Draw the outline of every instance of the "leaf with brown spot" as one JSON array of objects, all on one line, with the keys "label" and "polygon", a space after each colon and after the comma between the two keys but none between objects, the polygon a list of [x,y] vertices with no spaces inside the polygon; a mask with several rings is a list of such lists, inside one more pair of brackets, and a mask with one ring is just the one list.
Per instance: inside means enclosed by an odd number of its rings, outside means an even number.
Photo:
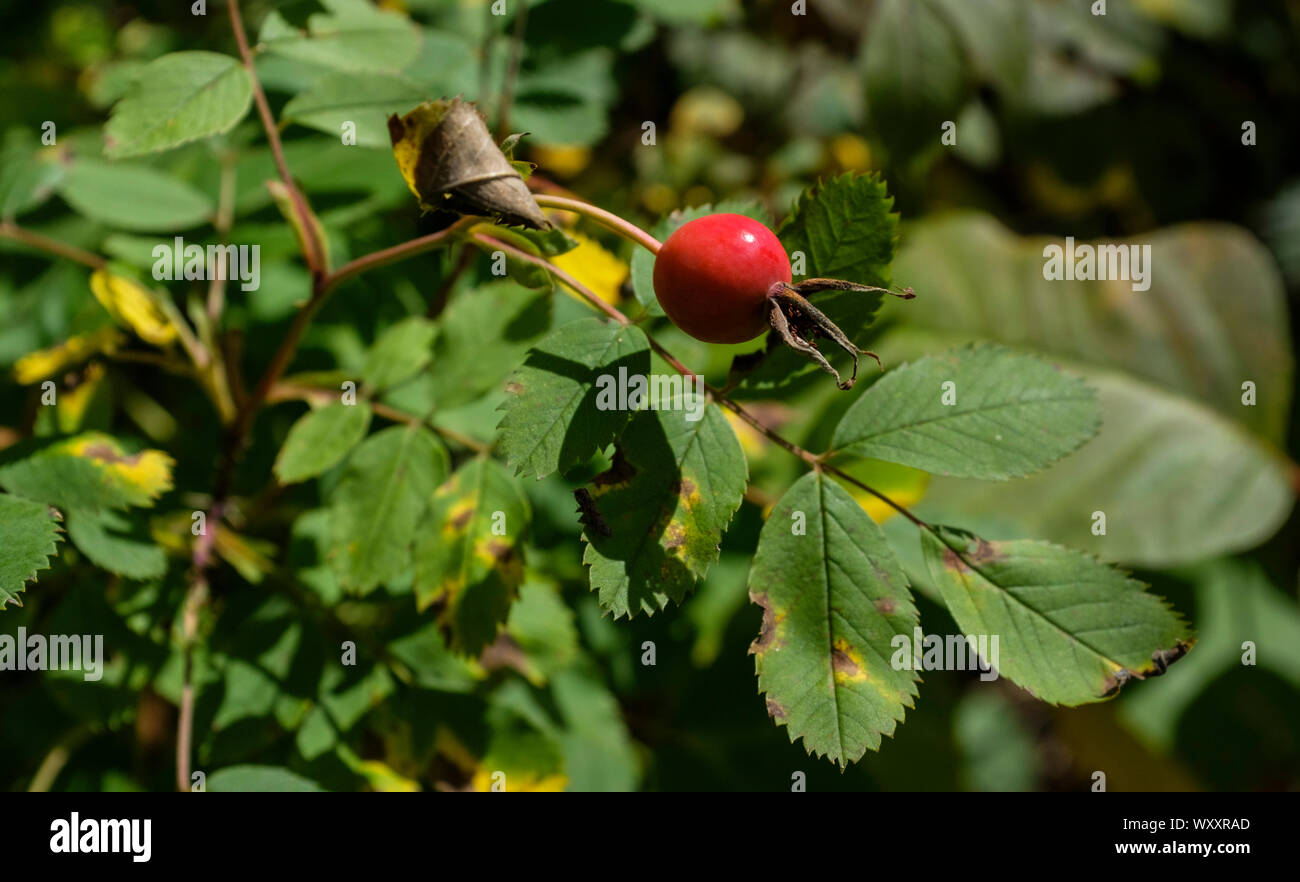
[{"label": "leaf with brown spot", "polygon": [[416,540],[414,588],[420,610],[434,610],[453,650],[474,655],[496,639],[499,625],[504,622],[523,577],[522,540],[530,521],[529,503],[517,483],[496,461],[480,456],[463,464],[433,496],[428,526]]},{"label": "leaf with brown spot", "polygon": [[590,581],[602,607],[617,617],[653,613],[683,599],[717,559],[722,535],[741,503],[747,483],[747,465],[733,429],[716,407],[708,406],[699,420],[688,420],[683,410],[666,408],[636,413],[624,432],[611,470],[593,480],[591,490],[610,535],[587,528],[584,562],[590,566]]},{"label": "leaf with brown spot", "polygon": [[1145,585],[1087,554],[1040,541],[988,542],[966,532],[939,526],[937,536],[924,531],[921,539],[928,567],[952,615],[965,635],[998,635],[1000,656],[993,662],[999,673],[1048,703],[1074,706],[1110,697],[1131,680],[1160,675],[1195,643],[1184,621],[1160,598],[1145,591]]},{"label": "leaf with brown spot", "polygon": [[[910,637],[918,619],[905,576],[881,531],[848,492],[819,472],[804,475],[778,502],[762,529],[749,580],[751,598],[764,608],[762,632],[749,651],[754,654],[759,687],[769,705],[784,709],[776,722],[787,727],[791,739],[801,738],[811,755],[825,756],[842,767],[879,748],[882,736],[891,735],[918,693],[916,672],[893,668],[893,639],[900,634]],[[793,513],[804,514],[805,534],[792,534]]]}]

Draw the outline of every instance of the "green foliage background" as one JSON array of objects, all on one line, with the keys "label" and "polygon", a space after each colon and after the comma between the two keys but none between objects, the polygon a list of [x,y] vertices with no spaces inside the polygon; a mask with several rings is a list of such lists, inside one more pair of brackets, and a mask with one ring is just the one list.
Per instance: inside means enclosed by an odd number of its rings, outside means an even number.
[{"label": "green foliage background", "polygon": [[[1067,709],[1038,702],[1005,680],[981,684],[972,674],[927,672],[905,723],[843,774],[771,724],[748,651],[763,618],[745,590],[758,545],[764,510],[800,478],[800,462],[738,428],[752,484],[704,581],[656,616],[612,619],[599,606],[664,605],[623,584],[618,550],[584,545],[571,491],[611,465],[598,427],[573,447],[523,450],[504,437],[493,461],[473,454],[496,440],[506,386],[546,332],[591,312],[520,265],[502,282],[469,246],[386,266],[342,286],[316,317],[290,370],[294,394],[262,413],[235,479],[230,531],[219,539],[195,659],[195,762],[213,789],[485,788],[502,769],[511,788],[784,790],[801,770],[811,789],[1086,789],[1099,769],[1112,789],[1300,789],[1300,545],[1296,541],[1295,297],[1300,279],[1300,5],[1280,0],[1113,2],[1103,18],[1081,0],[810,0],[802,17],[782,1],[546,0],[530,4],[508,122],[539,177],[666,236],[670,211],[719,204],[780,224],[809,186],[861,172],[893,199],[901,229],[881,209],[866,240],[837,241],[823,256],[824,272],[914,287],[917,300],[884,303],[865,337],[889,367],[978,340],[1061,363],[1098,392],[1102,432],[1081,450],[1027,479],[996,483],[861,460],[846,468],[930,518],[998,540],[1040,539],[1084,550],[1132,570],[1195,625],[1199,644],[1164,677],[1128,685],[1114,701]],[[148,273],[156,241],[215,242],[218,206],[231,205],[230,241],[262,245],[261,289],[226,288],[226,356],[254,383],[312,288],[292,233],[264,184],[276,171],[238,69],[224,2],[196,17],[183,3],[10,3],[0,15],[0,219]],[[190,512],[208,506],[224,430],[193,380],[109,355],[59,376],[88,390],[75,406],[39,407],[40,389],[5,370],[0,398],[0,514],[40,523],[15,464],[60,436],[95,431],[173,457],[172,486],[152,495],[107,481],[53,532],[7,539],[46,545],[58,559],[0,615],[0,632],[103,633],[111,657],[101,682],[70,673],[0,673],[0,787],[109,790],[173,788]],[[319,217],[333,265],[442,228],[447,218],[419,213],[390,153],[384,117],[444,95],[476,100],[497,122],[517,16],[491,17],[487,0],[406,0],[378,19],[366,4],[336,0],[320,6],[250,2],[241,6],[291,169]],[[110,323],[81,266],[0,238],[0,365]],[[806,448],[880,454],[866,380],[850,394],[795,362],[759,370],[736,393]],[[439,485],[477,493],[528,526],[519,573],[476,572],[475,548],[435,542],[426,534],[455,519],[455,492],[422,521],[422,504]],[[1064,238],[1151,243],[1157,264],[1150,292],[1102,282],[1044,283],[1041,248]],[[942,600],[954,587],[907,522],[860,500],[894,545],[927,634],[958,631]],[[152,83],[216,82],[186,144],[148,126],[167,93],[112,108],[153,64]],[[618,259],[578,263],[587,280],[627,279],[620,308],[654,312],[647,259],[598,226],[576,227]],[[654,339],[720,384],[738,347],[708,347],[656,322]],[[523,580],[501,641],[474,629],[479,611],[501,606],[505,577]],[[329,405],[341,381],[362,387],[358,409]],[[6,561],[0,592],[45,561]],[[477,589],[447,605],[435,599],[458,575]],[[169,283],[182,312],[206,284]],[[431,419],[414,432],[383,416],[386,409]],[[336,665],[342,640],[357,643],[359,665]],[[810,235],[797,220],[781,228],[787,246]],[[630,362],[650,355],[634,338],[618,344]],[[352,553],[345,538],[371,528],[377,538]],[[356,121],[358,145],[340,146],[339,125]],[[1108,513],[1106,537],[1089,533],[1094,510]],[[1257,644],[1258,665],[1240,665],[1243,640]],[[1254,121],[1258,143],[1242,145],[1242,121]],[[57,126],[57,145],[40,143],[45,120]],[[1257,403],[1242,406],[1244,381],[1256,384]],[[656,644],[656,665],[641,664],[646,640]],[[997,457],[992,471],[1033,471]],[[826,505],[853,509],[835,486]],[[395,494],[375,511],[375,485]],[[957,145],[939,141],[951,119]]]}]

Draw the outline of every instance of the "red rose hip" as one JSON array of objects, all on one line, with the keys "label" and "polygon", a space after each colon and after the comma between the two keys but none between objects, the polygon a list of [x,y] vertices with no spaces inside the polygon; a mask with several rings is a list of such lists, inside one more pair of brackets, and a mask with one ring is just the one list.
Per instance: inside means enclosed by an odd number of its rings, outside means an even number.
[{"label": "red rose hip", "polygon": [[672,322],[693,338],[712,343],[737,343],[750,340],[770,329],[768,293],[775,283],[790,283],[792,278],[790,263],[780,241],[764,224],[739,214],[712,214],[690,221],[676,230],[666,239],[654,263],[653,284],[657,299]]}]

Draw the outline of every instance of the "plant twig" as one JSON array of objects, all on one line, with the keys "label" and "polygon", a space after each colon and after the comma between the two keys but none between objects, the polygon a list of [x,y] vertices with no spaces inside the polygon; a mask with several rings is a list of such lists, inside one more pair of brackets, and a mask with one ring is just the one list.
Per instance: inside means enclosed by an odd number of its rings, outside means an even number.
[{"label": "plant twig", "polygon": [[93,269],[103,269],[108,262],[100,256],[71,245],[21,227],[9,221],[0,222],[0,235],[9,238],[36,249],[72,260]]},{"label": "plant twig", "polygon": [[661,248],[661,243],[648,233],[614,213],[578,199],[548,194],[534,193],[534,199],[542,208],[551,208],[574,212],[585,216],[593,221],[657,255]]},{"label": "plant twig", "polygon": [[[478,453],[490,453],[490,446],[462,433],[440,426],[427,419],[422,418],[378,401],[368,400],[367,404],[374,414],[391,421],[428,428],[444,438],[460,446]],[[268,402],[291,400],[315,401],[321,403],[334,401],[337,395],[336,390],[298,386],[286,383],[277,383],[268,396]]]},{"label": "plant twig", "polygon": [[371,253],[353,260],[334,271],[322,281],[320,287],[326,293],[362,273],[445,246],[464,230],[483,220],[478,216],[465,216],[440,231]]},{"label": "plant twig", "polygon": [[[223,151],[221,158],[221,172],[217,212],[214,218],[213,225],[218,238],[224,242],[233,224],[234,203],[236,184],[236,169],[235,154],[230,151]],[[215,327],[221,317],[224,307],[224,297],[229,267],[227,263],[222,272],[215,273],[210,281],[207,302],[207,311],[210,322]]]},{"label": "plant twig", "polygon": [[228,0],[228,7],[232,28],[242,62],[249,75],[254,99],[278,173],[287,190],[292,205],[303,231],[304,258],[314,279],[322,273],[325,265],[320,243],[317,239],[311,211],[305,198],[292,179],[285,158],[278,127],[271,113],[267,99],[256,74],[252,57],[238,6],[238,0]]}]

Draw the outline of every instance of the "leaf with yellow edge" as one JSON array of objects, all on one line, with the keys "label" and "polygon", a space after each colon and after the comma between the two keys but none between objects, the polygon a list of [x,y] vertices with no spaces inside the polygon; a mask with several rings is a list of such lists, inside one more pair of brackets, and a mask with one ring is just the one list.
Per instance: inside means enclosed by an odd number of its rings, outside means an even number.
[{"label": "leaf with yellow edge", "polygon": [[844,490],[817,471],[799,479],[777,504],[763,526],[749,578],[750,598],[764,609],[761,632],[750,648],[769,715],[794,739],[801,738],[810,754],[826,757],[842,767],[879,748],[883,736],[891,736],[917,694],[915,671],[893,665],[897,637],[910,638],[918,619],[905,576],[882,532]]},{"label": "leaf with yellow edge", "polygon": [[476,655],[494,638],[524,577],[520,544],[530,516],[528,501],[515,479],[494,460],[480,457],[465,463],[434,494],[428,528],[416,541],[414,590],[420,609],[436,606],[439,622],[449,635],[449,645],[454,650]]},{"label": "leaf with yellow edge", "polygon": [[471,780],[471,789],[476,792],[491,792],[496,785],[504,792],[564,792],[568,780],[564,774],[541,774],[531,771],[489,770],[480,768],[474,774]]},{"label": "leaf with yellow edge", "polygon": [[19,384],[28,385],[38,382],[82,363],[97,354],[114,352],[127,341],[125,335],[115,327],[109,325],[84,334],[79,334],[51,347],[26,354],[16,361],[13,368],[15,379]]},{"label": "leaf with yellow edge", "polygon": [[157,345],[165,345],[176,338],[177,330],[159,306],[153,293],[139,283],[101,268],[93,273],[90,280],[91,292],[118,323],[134,331],[142,340]]},{"label": "leaf with yellow edge", "polygon": [[104,383],[105,373],[104,367],[100,362],[88,364],[76,384],[59,395],[56,406],[56,421],[61,432],[72,433],[81,428],[93,403],[97,400],[106,401],[108,390]]},{"label": "leaf with yellow edge", "polygon": [[421,788],[419,783],[400,774],[383,762],[376,760],[366,760],[357,764],[355,770],[366,779],[371,789],[377,792],[420,792]]},{"label": "leaf with yellow edge", "polygon": [[638,411],[622,434],[612,468],[595,478],[588,490],[605,529],[593,526],[590,517],[584,534],[587,544],[583,560],[590,568],[590,586],[598,593],[600,606],[616,618],[658,612],[672,602],[680,603],[718,558],[721,537],[741,503],[747,483],[747,463],[734,433],[717,407],[703,404],[703,413],[681,408],[681,398],[670,398],[657,409]]},{"label": "leaf with yellow edge", "polygon": [[152,505],[158,496],[172,489],[172,458],[162,451],[149,449],[129,454],[113,437],[100,433],[86,433],[51,445],[31,456],[0,468],[0,486],[17,495],[63,508],[93,511]]},{"label": "leaf with yellow edge", "polygon": [[1147,586],[1088,554],[1046,542],[1031,540],[987,541],[966,531],[939,526],[922,533],[922,547],[929,572],[958,626],[968,635],[1001,635],[997,658],[991,660],[1000,674],[1049,704],[1072,706],[1109,699],[1127,682],[1163,674],[1169,665],[1183,657],[1195,642],[1184,620],[1161,598],[1144,590]]}]

